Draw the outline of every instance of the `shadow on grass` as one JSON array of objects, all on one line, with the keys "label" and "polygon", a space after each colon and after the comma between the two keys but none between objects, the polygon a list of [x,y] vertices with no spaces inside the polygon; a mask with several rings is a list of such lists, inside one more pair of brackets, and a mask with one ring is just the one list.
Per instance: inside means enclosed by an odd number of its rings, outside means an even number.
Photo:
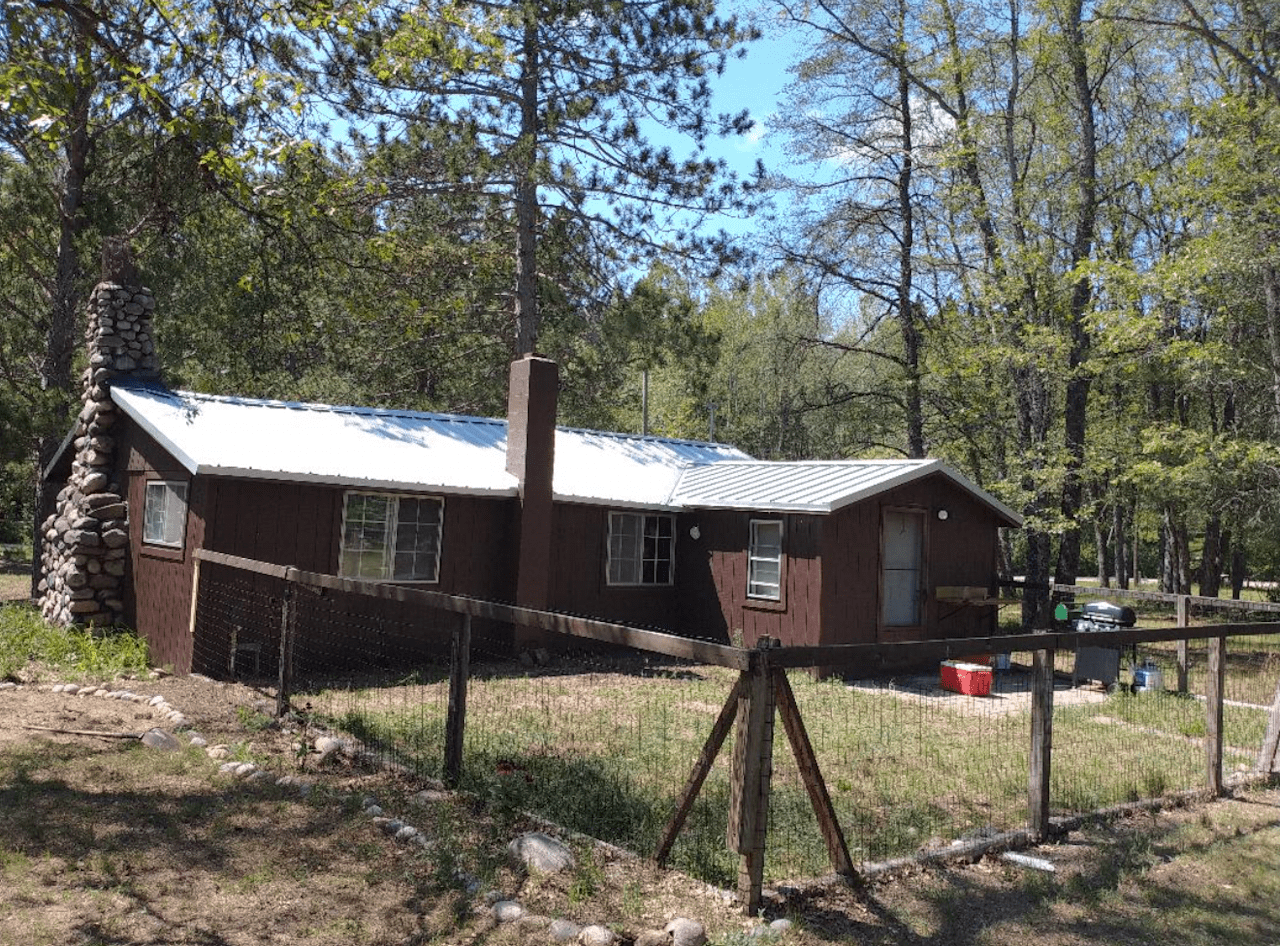
[{"label": "shadow on grass", "polygon": [[[339,857],[349,857],[350,818],[283,814],[285,801],[308,806],[296,793],[267,784],[249,788],[214,776],[201,752],[159,753],[134,744],[101,747],[36,740],[0,750],[0,890],[8,886],[12,905],[28,919],[42,914],[21,889],[49,890],[74,925],[74,942],[178,942],[215,946],[241,940],[250,920],[203,917],[200,897],[248,888],[258,876],[287,878],[295,871],[327,872]],[[326,906],[358,918],[368,911],[358,891],[331,886]],[[141,940],[120,928],[140,922],[150,931]],[[112,897],[123,898],[130,906],[110,906]],[[350,874],[350,863],[338,865]]]},{"label": "shadow on grass", "polygon": [[[1095,841],[1086,868],[1066,875],[1008,868],[1004,883],[993,882],[992,873],[963,868],[932,870],[890,887],[875,887],[856,899],[862,910],[832,909],[819,897],[792,904],[787,912],[813,934],[833,942],[948,944],[966,943],[1021,944],[1038,939],[1053,942],[1175,943],[1228,944],[1277,941],[1280,936],[1280,914],[1274,909],[1276,880],[1260,891],[1246,886],[1247,878],[1274,878],[1275,843],[1259,835],[1280,828],[1280,819],[1268,819],[1243,830],[1220,824],[1206,841],[1177,841],[1174,826],[1116,832]],[[1160,871],[1162,864],[1184,861],[1180,869]]]}]

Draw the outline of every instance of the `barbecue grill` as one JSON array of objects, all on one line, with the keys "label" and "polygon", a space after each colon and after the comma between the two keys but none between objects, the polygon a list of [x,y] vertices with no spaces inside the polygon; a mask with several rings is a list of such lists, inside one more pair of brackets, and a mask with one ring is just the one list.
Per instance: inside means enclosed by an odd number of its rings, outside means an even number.
[{"label": "barbecue grill", "polygon": [[[1122,647],[1082,646],[1077,648],[1073,675],[1074,679],[1096,680],[1105,687],[1112,687],[1118,681]],[[1084,604],[1070,623],[1073,631],[1087,633],[1133,627],[1137,621],[1133,608],[1117,605],[1109,602],[1099,601]],[[1136,660],[1136,646],[1132,646],[1131,660]]]}]

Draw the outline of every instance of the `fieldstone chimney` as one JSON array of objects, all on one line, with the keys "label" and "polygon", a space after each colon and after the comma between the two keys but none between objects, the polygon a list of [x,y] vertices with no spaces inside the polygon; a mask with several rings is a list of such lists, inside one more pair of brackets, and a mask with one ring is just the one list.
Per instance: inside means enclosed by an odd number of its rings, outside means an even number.
[{"label": "fieldstone chimney", "polygon": [[124,611],[123,585],[129,542],[129,516],[116,459],[116,443],[111,433],[118,415],[109,393],[111,383],[124,378],[146,382],[159,379],[151,329],[154,299],[150,290],[142,287],[125,241],[109,241],[103,252],[103,280],[94,289],[89,300],[86,333],[89,363],[83,375],[82,409],[75,423],[73,459],[68,483],[57,495],[55,512],[43,522],[44,540],[39,588],[42,614],[53,623],[108,625],[120,622]]},{"label": "fieldstone chimney", "polygon": [[553,516],[552,487],[558,384],[558,370],[555,362],[531,353],[512,363],[510,367],[506,470],[519,479],[520,503],[516,603],[521,606],[543,610],[550,606]]}]

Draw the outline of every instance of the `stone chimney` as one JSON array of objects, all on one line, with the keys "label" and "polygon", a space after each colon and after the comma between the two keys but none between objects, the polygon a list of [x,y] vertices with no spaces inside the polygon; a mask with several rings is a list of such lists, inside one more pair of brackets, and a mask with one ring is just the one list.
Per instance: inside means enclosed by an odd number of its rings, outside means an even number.
[{"label": "stone chimney", "polygon": [[520,502],[516,603],[528,608],[545,609],[550,605],[553,518],[552,487],[558,384],[558,369],[553,361],[531,354],[513,362],[510,367],[506,470],[519,480]]},{"label": "stone chimney", "polygon": [[89,364],[83,375],[82,409],[74,425],[74,453],[69,480],[57,495],[55,512],[45,520],[39,589],[42,614],[53,623],[107,625],[119,623],[124,613],[123,584],[127,566],[129,518],[112,430],[117,421],[117,412],[108,388],[116,380],[153,381],[159,379],[151,332],[154,299],[150,290],[142,287],[124,241],[110,241],[103,251],[103,280],[94,288],[89,301],[86,334]]}]

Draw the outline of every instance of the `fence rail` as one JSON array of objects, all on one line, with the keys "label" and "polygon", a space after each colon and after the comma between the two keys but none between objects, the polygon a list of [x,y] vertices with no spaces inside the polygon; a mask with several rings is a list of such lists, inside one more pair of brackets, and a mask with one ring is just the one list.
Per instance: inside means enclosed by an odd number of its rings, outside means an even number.
[{"label": "fence rail", "polygon": [[[506,623],[721,668],[736,675],[700,749],[673,764],[689,768],[653,846],[655,860],[666,862],[715,771],[726,776],[724,845],[738,863],[737,884],[744,911],[752,915],[760,906],[771,817],[793,817],[800,797],[813,816],[827,864],[852,884],[861,883],[846,830],[869,820],[893,821],[895,807],[921,809],[941,804],[927,798],[899,807],[893,798],[882,799],[876,814],[843,799],[857,795],[845,765],[875,764],[875,752],[901,751],[893,717],[855,746],[852,736],[829,732],[826,714],[854,713],[893,688],[868,697],[811,686],[799,700],[788,677],[788,669],[841,667],[862,674],[905,661],[919,663],[986,652],[1028,654],[1031,665],[1026,717],[1011,716],[1003,722],[999,741],[1008,766],[1021,765],[1026,832],[1014,832],[1042,839],[1050,834],[1054,785],[1055,713],[1077,712],[1061,718],[1060,754],[1105,726],[1120,727],[1175,754],[1202,744],[1201,787],[1214,795],[1224,791],[1224,750],[1237,760],[1247,750],[1253,771],[1280,772],[1280,685],[1280,624],[1221,624],[1197,627],[1133,628],[1091,632],[1057,631],[954,640],[785,648],[764,637],[752,649],[702,641],[642,628],[395,585],[346,579],[200,549],[192,598],[191,629],[198,642],[208,631],[210,609],[232,606],[210,586],[221,580],[211,571],[201,580],[200,566],[217,566],[277,583],[259,602],[259,610],[278,626],[277,710],[287,713],[295,683],[296,649],[307,628],[328,595],[405,603],[428,613],[449,613],[447,699],[442,728],[420,723],[413,742],[439,738],[444,779],[455,788],[464,782],[473,658],[472,619]],[[1084,647],[1147,647],[1162,660],[1168,643],[1177,644],[1178,690],[1190,695],[1193,676],[1201,720],[1196,723],[1179,703],[1180,722],[1172,729],[1148,718],[1152,704],[1132,706],[1133,718],[1082,716],[1078,707],[1055,708],[1055,692],[1063,683],[1057,656]],[[1250,668],[1248,699],[1227,700],[1225,682],[1231,642],[1265,642],[1235,656],[1237,665]],[[775,781],[774,734],[778,714],[795,762],[795,778],[780,795]],[[974,725],[953,725],[960,751],[973,739]],[[986,775],[1005,784],[1004,795],[1016,794],[1013,771]],[[1158,795],[1166,777],[1151,767],[1145,777]],[[1005,796],[1005,821],[1009,828],[1019,806]],[[229,669],[234,670],[238,624],[231,629]],[[732,733],[731,759],[717,769],[717,759]],[[946,801],[953,810],[974,807],[959,797]],[[1204,658],[1192,653],[1188,641],[1204,641]],[[683,728],[688,700],[676,706]],[[920,707],[919,725],[928,726],[922,697]]]}]

